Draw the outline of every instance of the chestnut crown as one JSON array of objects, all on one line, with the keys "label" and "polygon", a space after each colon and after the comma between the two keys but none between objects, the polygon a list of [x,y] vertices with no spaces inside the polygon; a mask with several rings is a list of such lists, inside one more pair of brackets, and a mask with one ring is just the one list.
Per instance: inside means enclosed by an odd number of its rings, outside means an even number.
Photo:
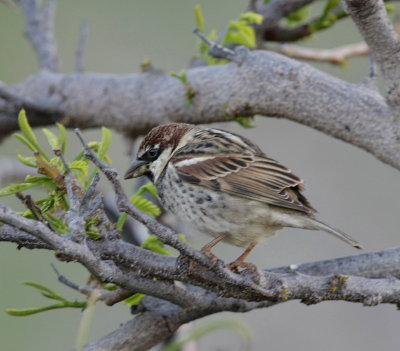
[{"label": "chestnut crown", "polygon": [[139,148],[137,155],[137,160],[150,161],[154,161],[161,154],[164,149],[170,148],[173,150],[177,147],[182,137],[190,130],[194,128],[194,125],[186,124],[172,123],[159,126],[152,129],[146,136],[142,142]]}]

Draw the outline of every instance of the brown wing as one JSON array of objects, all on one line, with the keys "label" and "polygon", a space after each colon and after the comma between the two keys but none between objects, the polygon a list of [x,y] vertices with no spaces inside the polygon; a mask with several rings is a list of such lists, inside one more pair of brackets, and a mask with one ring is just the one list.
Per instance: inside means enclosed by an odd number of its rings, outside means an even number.
[{"label": "brown wing", "polygon": [[177,169],[179,177],[193,184],[201,185],[214,190],[225,192],[232,195],[304,212],[309,214],[316,213],[307,200],[301,193],[303,189],[302,180],[296,176],[288,169],[277,162],[263,155],[245,154],[225,154],[211,154],[181,155],[181,157],[177,157],[172,160]]}]

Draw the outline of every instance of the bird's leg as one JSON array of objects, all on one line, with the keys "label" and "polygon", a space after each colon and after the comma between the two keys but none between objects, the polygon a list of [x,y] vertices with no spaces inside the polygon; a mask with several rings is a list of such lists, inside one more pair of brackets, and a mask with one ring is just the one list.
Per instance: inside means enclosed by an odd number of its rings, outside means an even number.
[{"label": "bird's leg", "polygon": [[[203,246],[201,250],[200,251],[205,255],[212,261],[213,265],[217,262],[218,258],[211,252],[211,249],[220,242],[225,239],[227,235],[225,234],[221,234],[215,238],[210,242]],[[189,269],[193,269],[196,264],[194,261],[192,261],[189,267]]]},{"label": "bird's leg", "polygon": [[225,239],[227,235],[225,234],[221,234],[215,238],[210,242],[201,248],[203,249],[199,250],[205,255],[211,259],[216,259],[216,257],[215,255],[211,253],[211,249],[215,246],[220,242]]},{"label": "bird's leg", "polygon": [[257,271],[257,269],[255,265],[251,263],[243,261],[245,260],[256,245],[255,243],[249,245],[243,253],[234,261],[228,265],[229,270],[234,270],[239,267],[244,268],[251,269],[249,270]]}]

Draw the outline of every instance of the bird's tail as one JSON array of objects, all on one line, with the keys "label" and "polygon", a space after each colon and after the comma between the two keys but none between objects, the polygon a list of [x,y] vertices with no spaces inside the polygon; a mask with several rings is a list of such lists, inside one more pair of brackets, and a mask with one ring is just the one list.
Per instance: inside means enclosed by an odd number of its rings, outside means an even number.
[{"label": "bird's tail", "polygon": [[313,227],[312,229],[318,230],[322,230],[326,232],[334,235],[345,242],[354,247],[358,249],[362,249],[362,246],[354,239],[345,233],[339,230],[335,229],[324,223],[314,218],[310,218],[311,222],[311,224]]}]

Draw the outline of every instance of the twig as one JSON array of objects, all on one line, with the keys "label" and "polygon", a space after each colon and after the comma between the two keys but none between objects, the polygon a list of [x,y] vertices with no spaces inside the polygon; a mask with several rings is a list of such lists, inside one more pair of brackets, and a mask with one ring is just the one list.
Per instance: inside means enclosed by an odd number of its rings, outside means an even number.
[{"label": "twig", "polygon": [[82,286],[75,283],[71,281],[64,276],[60,274],[54,264],[50,264],[53,270],[57,276],[58,281],[72,289],[77,291],[88,297],[92,295],[97,290],[99,300],[104,302],[106,305],[111,306],[133,295],[134,291],[118,288],[115,290],[107,290],[99,288],[95,288],[88,286]]},{"label": "twig", "polygon": [[369,50],[368,46],[364,43],[355,43],[334,48],[330,49],[319,49],[307,48],[295,45],[284,44],[277,47],[276,51],[282,54],[293,58],[312,61],[325,62],[338,65],[343,65],[347,58],[358,56],[362,56],[368,54]]},{"label": "twig", "polygon": [[194,33],[202,40],[209,45],[208,53],[212,56],[216,58],[225,59],[232,61],[240,65],[244,62],[247,57],[248,51],[247,47],[242,46],[238,46],[233,50],[222,46],[217,42],[215,42],[209,39],[202,33],[198,29],[194,29]]},{"label": "twig", "polygon": [[79,41],[78,46],[76,51],[76,55],[75,72],[79,73],[83,73],[84,71],[84,53],[88,36],[88,23],[85,21],[83,21],[80,26],[80,30]]}]

